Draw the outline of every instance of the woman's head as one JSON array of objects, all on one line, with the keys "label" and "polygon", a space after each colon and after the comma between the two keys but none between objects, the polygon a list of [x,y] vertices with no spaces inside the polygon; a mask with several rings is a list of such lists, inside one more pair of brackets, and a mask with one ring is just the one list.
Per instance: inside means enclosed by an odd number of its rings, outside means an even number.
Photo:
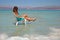
[{"label": "woman's head", "polygon": [[18,8],[19,7],[15,6],[14,5],[13,12],[18,12]]}]

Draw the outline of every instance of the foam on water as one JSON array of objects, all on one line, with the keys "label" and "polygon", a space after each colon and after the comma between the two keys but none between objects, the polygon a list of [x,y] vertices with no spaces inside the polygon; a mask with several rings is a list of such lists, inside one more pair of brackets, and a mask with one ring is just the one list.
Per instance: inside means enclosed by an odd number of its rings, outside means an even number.
[{"label": "foam on water", "polygon": [[4,33],[2,34],[0,34],[0,40],[60,40],[60,29],[56,28],[50,28],[51,32],[47,35],[43,35],[33,34],[30,35],[26,34],[22,36],[14,36],[8,37],[8,35]]}]

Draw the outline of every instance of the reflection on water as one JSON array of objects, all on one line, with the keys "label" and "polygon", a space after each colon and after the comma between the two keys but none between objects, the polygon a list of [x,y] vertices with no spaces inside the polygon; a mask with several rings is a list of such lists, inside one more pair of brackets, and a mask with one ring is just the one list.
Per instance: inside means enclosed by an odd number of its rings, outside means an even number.
[{"label": "reflection on water", "polygon": [[34,30],[30,29],[34,27],[31,27],[31,23],[27,23],[25,24],[20,24],[17,26],[16,27],[16,28],[12,35],[16,36],[20,35],[21,36],[24,34],[31,34],[31,32],[34,33],[32,31]]}]

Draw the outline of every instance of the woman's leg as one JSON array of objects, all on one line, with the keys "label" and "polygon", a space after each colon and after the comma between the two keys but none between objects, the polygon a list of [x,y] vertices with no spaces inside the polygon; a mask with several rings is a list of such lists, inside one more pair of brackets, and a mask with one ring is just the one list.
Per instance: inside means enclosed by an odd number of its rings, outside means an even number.
[{"label": "woman's leg", "polygon": [[35,18],[31,18],[27,17],[26,20],[31,21],[35,21],[36,19]]},{"label": "woman's leg", "polygon": [[37,19],[35,18],[28,17],[28,15],[24,14],[26,15],[23,15],[24,18],[29,21],[35,21]]}]

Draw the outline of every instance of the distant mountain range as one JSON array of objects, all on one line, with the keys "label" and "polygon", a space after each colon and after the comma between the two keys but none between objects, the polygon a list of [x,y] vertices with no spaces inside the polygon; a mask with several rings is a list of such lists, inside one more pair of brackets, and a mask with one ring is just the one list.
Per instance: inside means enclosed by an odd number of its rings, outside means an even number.
[{"label": "distant mountain range", "polygon": [[36,8],[32,8],[30,9],[42,10],[60,10],[60,7],[34,7]]},{"label": "distant mountain range", "polygon": [[[23,9],[30,10],[60,10],[60,6],[50,6],[48,7],[19,7],[19,9]],[[0,9],[12,9],[12,7],[0,7]]]}]

